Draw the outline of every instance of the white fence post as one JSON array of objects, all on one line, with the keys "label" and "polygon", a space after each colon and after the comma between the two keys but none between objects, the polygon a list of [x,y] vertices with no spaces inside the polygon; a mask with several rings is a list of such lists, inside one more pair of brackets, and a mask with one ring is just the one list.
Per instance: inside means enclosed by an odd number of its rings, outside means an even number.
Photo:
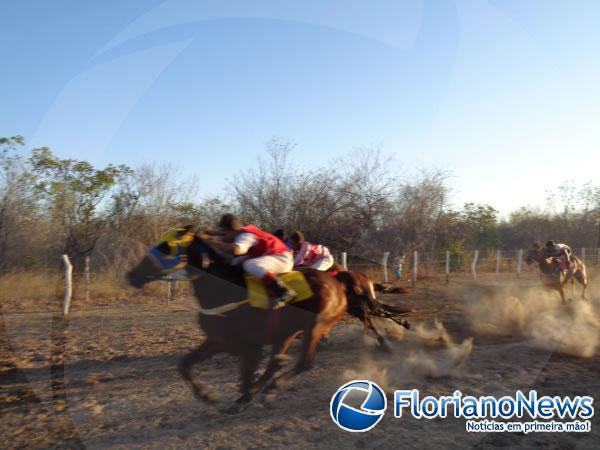
[{"label": "white fence post", "polygon": [[446,284],[450,283],[449,282],[450,264],[450,253],[447,249],[446,253],[445,266],[445,270]]},{"label": "white fence post", "polygon": [[86,255],[85,260],[85,297],[86,303],[89,303],[90,297],[90,257]]},{"label": "white fence post", "polygon": [[68,316],[69,312],[72,294],[72,265],[69,259],[68,255],[64,254],[62,258],[64,263],[65,269],[65,290],[63,304],[63,314],[65,317]]},{"label": "white fence post", "polygon": [[519,249],[518,252],[517,271],[517,276],[519,276],[522,271],[523,253],[523,249]]},{"label": "white fence post", "polygon": [[347,270],[347,253],[345,252],[341,252],[341,263],[344,270]]},{"label": "white fence post", "polygon": [[586,256],[586,248],[582,248],[581,251],[581,259],[584,264],[585,264]]},{"label": "white fence post", "polygon": [[418,252],[414,250],[413,255],[413,262],[412,279],[412,283],[413,287],[416,286],[417,282],[418,262]]},{"label": "white fence post", "polygon": [[495,271],[497,276],[500,272],[501,258],[501,250],[499,249],[497,250],[496,259],[496,269]]},{"label": "white fence post", "polygon": [[173,281],[171,277],[169,277],[171,276],[167,277],[167,306],[169,306],[169,304],[172,299],[172,285]]},{"label": "white fence post", "polygon": [[475,250],[471,267],[471,271],[474,279],[475,279],[476,281],[477,277],[476,267],[479,255],[479,251],[477,250]]},{"label": "white fence post", "polygon": [[388,278],[387,263],[390,252],[384,251],[382,259],[382,264],[383,278],[385,283],[388,283]]}]

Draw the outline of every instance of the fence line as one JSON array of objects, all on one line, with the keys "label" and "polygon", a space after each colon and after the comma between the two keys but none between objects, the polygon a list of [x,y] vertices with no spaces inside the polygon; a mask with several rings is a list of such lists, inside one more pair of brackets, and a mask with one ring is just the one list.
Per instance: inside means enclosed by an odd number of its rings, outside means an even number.
[{"label": "fence line", "polygon": [[477,278],[477,272],[476,267],[479,255],[479,251],[477,250],[475,250],[471,267],[471,271],[474,279],[476,280]]},{"label": "fence line", "polygon": [[[410,260],[401,262],[402,266],[409,268],[411,285],[416,286],[419,278],[434,275],[444,276],[447,285],[452,275],[469,275],[476,281],[480,273],[493,273],[497,276],[501,273],[515,273],[518,278],[524,271],[523,261],[524,257],[524,249],[487,251],[483,253],[476,249],[471,255],[464,253],[453,253],[448,250],[438,253],[413,251]],[[367,261],[363,264],[348,262],[348,252],[338,252],[341,264],[345,270],[356,270],[363,271],[368,270],[371,275],[381,269],[381,279],[388,284],[388,263],[391,252],[383,250],[380,264],[362,257],[355,257]],[[73,289],[72,278],[73,266],[67,254],[62,256],[65,278],[63,305],[63,315],[68,316],[72,299]],[[572,253],[589,266],[600,266],[600,248],[574,248]],[[90,257],[86,255],[84,276],[85,286],[85,301],[89,304],[90,296],[90,282],[91,270]],[[166,288],[166,301],[168,306],[175,296],[175,281],[168,278]],[[407,272],[399,268],[402,275]],[[527,266],[526,271],[534,270]]]},{"label": "fence line", "polygon": [[68,255],[64,254],[62,258],[65,268],[65,289],[63,303],[63,316],[67,317],[69,313],[70,306],[72,294],[72,271],[73,267],[69,259]]},{"label": "fence line", "polygon": [[387,283],[388,281],[388,276],[387,265],[388,259],[390,252],[385,252],[383,253],[382,262],[382,269],[384,282]]},{"label": "fence line", "polygon": [[88,303],[90,299],[90,257],[86,255],[85,260],[85,295],[86,303]]},{"label": "fence line", "polygon": [[[438,252],[411,252],[404,265],[408,278],[412,285],[416,286],[418,280],[425,277],[438,276],[445,278],[447,284],[453,276],[461,277],[466,275],[477,280],[481,274],[493,274],[497,277],[501,274],[514,274],[513,276],[520,277],[527,273],[535,272],[535,267],[524,263],[525,257],[525,248],[512,250],[494,250],[482,251],[477,249],[470,253],[453,253],[449,250]],[[382,252],[388,255],[388,259],[380,264],[375,261],[355,255],[348,255],[346,263],[347,270],[367,271],[371,275],[385,282],[388,281],[387,261],[394,255],[390,252]],[[600,266],[600,248],[575,248],[572,253],[581,258],[589,266]]]},{"label": "fence line", "polygon": [[418,252],[414,250],[413,255],[413,264],[412,281],[412,285],[416,287],[417,282],[418,266]]}]

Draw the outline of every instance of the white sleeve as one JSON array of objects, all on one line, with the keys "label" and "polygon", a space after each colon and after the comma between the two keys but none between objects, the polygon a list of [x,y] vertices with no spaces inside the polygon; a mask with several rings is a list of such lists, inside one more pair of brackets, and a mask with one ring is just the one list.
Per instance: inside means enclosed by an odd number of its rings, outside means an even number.
[{"label": "white sleeve", "polygon": [[242,255],[247,253],[252,246],[256,244],[257,240],[256,236],[251,233],[240,233],[235,239],[233,243],[239,248]]}]

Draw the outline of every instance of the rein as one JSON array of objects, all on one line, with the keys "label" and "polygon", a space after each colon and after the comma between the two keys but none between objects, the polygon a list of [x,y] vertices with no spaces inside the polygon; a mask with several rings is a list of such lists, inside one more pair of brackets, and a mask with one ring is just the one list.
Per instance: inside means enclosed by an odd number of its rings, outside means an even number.
[{"label": "rein", "polygon": [[224,317],[225,313],[232,311],[245,304],[248,304],[250,300],[246,299],[238,302],[234,302],[223,305],[219,307],[211,308],[204,308],[200,307],[199,310],[200,313],[208,316],[219,316]]},{"label": "rein", "polygon": [[[213,249],[196,236],[193,242],[188,249],[188,264],[199,269],[201,269],[218,277],[247,288],[244,281],[242,276],[240,279],[240,283],[236,283],[236,268],[230,267],[226,261]],[[208,316],[218,316],[225,317],[225,314],[234,310],[250,302],[248,298],[243,300],[227,303],[220,306],[209,308],[204,308],[199,305],[199,313]],[[211,265],[218,265],[222,272],[231,274],[231,279],[221,276],[217,273],[209,270]]]}]

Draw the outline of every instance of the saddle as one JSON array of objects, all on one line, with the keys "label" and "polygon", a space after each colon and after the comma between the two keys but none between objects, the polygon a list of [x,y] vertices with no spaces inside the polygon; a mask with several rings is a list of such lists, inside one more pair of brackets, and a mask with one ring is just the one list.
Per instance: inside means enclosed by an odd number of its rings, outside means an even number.
[{"label": "saddle", "polygon": [[[250,275],[245,275],[248,302],[249,306],[261,309],[269,309],[269,295],[263,281]],[[291,272],[279,275],[282,281],[293,289],[297,294],[295,298],[291,300],[288,304],[296,303],[307,299],[313,296],[313,292],[305,278],[304,274],[298,271]]]}]

